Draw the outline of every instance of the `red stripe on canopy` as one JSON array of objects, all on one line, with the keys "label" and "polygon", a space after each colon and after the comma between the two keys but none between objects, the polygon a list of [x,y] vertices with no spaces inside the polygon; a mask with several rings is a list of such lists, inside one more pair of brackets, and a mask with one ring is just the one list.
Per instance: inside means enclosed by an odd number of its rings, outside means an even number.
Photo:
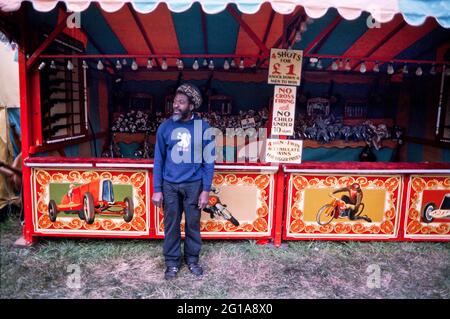
[{"label": "red stripe on canopy", "polygon": [[[130,52],[138,54],[151,54],[151,53],[138,27],[133,18],[128,6],[123,6],[121,9],[113,13],[108,13],[102,10],[101,11],[102,14],[112,30],[127,52],[130,53]],[[141,58],[135,60],[139,65],[146,65],[146,59]]]},{"label": "red stripe on canopy", "polygon": [[[372,59],[392,59],[406,49],[438,27],[437,22],[433,19],[428,19],[422,26],[418,27],[407,25],[405,26],[377,50],[371,55]],[[371,64],[367,64],[367,69],[370,70],[373,68],[373,63],[369,63]]]},{"label": "red stripe on canopy", "polygon": [[[368,29],[350,48],[345,51],[344,56],[355,56],[368,57],[375,52],[385,44],[385,41],[389,41],[389,38],[395,35],[394,32],[404,25],[404,21],[401,15],[397,15],[394,19],[387,23],[381,24],[380,27],[376,27]],[[352,68],[356,66],[358,62],[353,61],[351,64]]]},{"label": "red stripe on canopy", "polygon": [[[242,18],[262,41],[270,18],[272,10],[270,3],[264,3],[256,14],[251,15],[243,13]],[[240,28],[235,51],[237,55],[252,55],[259,54],[259,48],[243,28]],[[269,50],[274,44],[283,34],[283,15],[275,13],[274,17],[270,26],[269,27],[269,32],[265,44]],[[256,61],[247,61],[244,66],[248,67]],[[297,8],[296,11],[300,9],[301,8]]]},{"label": "red stripe on canopy", "polygon": [[[179,54],[180,52],[179,45],[171,13],[166,4],[164,3],[158,6],[154,11],[148,14],[138,14],[138,15],[149,38],[156,53],[168,53]],[[175,65],[174,61],[168,61],[168,65]]]}]

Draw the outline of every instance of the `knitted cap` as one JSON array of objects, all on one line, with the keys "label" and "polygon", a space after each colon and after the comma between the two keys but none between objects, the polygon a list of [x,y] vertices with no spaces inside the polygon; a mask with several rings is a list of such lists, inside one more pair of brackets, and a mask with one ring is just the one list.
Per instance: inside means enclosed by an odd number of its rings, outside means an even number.
[{"label": "knitted cap", "polygon": [[202,97],[200,91],[195,85],[187,83],[185,83],[178,87],[178,88],[175,93],[180,93],[186,95],[189,99],[194,105],[195,110],[196,109],[200,107],[202,103]]}]

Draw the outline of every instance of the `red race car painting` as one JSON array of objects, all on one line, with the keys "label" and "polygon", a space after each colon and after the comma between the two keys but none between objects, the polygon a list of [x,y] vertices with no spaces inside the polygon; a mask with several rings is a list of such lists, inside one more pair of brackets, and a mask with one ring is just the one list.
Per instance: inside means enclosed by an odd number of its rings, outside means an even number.
[{"label": "red race car painting", "polygon": [[55,223],[59,212],[74,213],[78,213],[79,218],[86,221],[87,225],[94,223],[96,214],[119,215],[123,216],[124,222],[131,222],[134,212],[134,206],[131,198],[126,197],[121,201],[115,201],[112,181],[109,179],[96,179],[87,184],[78,186],[70,185],[69,190],[66,195],[62,198],[61,202],[58,206],[55,201],[51,199],[48,204],[48,209],[50,220]]}]

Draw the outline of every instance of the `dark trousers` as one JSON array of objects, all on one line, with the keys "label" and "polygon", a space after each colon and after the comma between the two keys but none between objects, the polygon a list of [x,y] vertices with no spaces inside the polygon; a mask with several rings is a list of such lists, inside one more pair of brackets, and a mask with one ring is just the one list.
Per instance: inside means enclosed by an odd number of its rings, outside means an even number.
[{"label": "dark trousers", "polygon": [[185,234],[184,253],[185,261],[188,263],[198,262],[200,250],[202,243],[200,233],[200,222],[201,212],[198,206],[198,202],[199,196],[202,190],[202,180],[192,182],[174,183],[164,181],[162,186],[164,206],[164,230],[165,234],[163,248],[166,266],[181,266],[181,233],[180,226],[183,210],[185,214]]}]

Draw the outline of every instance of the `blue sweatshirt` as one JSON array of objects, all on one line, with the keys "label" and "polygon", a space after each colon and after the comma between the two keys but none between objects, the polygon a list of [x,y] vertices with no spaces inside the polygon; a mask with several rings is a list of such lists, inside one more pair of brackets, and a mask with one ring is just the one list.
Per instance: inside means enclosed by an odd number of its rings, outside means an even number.
[{"label": "blue sweatshirt", "polygon": [[161,124],[157,131],[154,159],[153,180],[154,192],[161,192],[163,180],[174,183],[178,183],[202,180],[202,186],[204,191],[210,191],[214,170],[214,162],[215,150],[214,137],[209,134],[204,134],[206,129],[210,127],[207,122],[194,115],[192,119],[187,121],[174,121],[171,117]]}]

